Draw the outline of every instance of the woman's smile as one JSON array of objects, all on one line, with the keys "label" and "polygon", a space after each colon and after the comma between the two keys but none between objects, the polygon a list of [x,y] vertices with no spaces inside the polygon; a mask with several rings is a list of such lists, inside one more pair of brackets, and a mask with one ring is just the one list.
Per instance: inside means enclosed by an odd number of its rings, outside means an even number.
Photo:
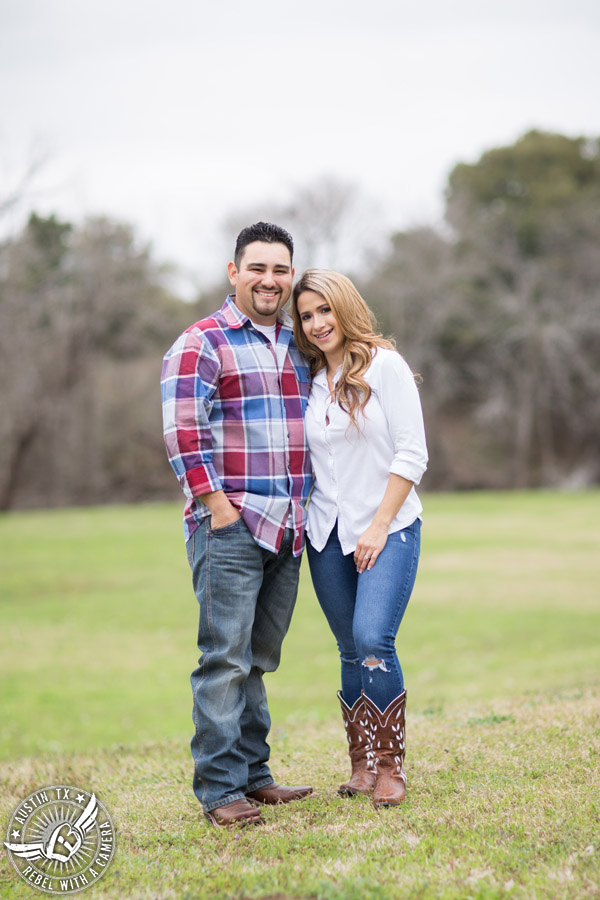
[{"label": "woman's smile", "polygon": [[333,334],[333,329],[329,329],[325,332],[317,334],[313,334],[315,340],[320,341],[324,341],[328,339],[331,334]]}]

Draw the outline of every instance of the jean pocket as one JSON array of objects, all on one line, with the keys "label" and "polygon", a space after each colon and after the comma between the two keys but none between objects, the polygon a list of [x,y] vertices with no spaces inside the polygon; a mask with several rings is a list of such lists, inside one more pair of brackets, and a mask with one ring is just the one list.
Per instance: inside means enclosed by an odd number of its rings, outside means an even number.
[{"label": "jean pocket", "polygon": [[222,534],[226,534],[231,532],[236,531],[241,528],[244,523],[242,517],[241,517],[225,526],[215,529],[212,528],[211,521],[209,521],[209,525],[208,530],[209,535],[213,535],[217,536]]}]

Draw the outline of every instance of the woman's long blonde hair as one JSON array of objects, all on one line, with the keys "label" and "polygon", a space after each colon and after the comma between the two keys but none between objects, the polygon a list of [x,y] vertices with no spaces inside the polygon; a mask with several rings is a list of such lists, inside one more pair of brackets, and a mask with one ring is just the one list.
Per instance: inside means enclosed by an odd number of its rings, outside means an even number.
[{"label": "woman's long blonde hair", "polygon": [[330,307],[345,338],[342,371],[335,388],[336,401],[349,414],[352,423],[358,428],[357,417],[363,410],[371,395],[371,388],[363,376],[372,361],[372,349],[380,347],[395,349],[394,343],[376,332],[376,322],[372,312],[350,279],[337,272],[321,269],[307,269],[294,287],[292,309],[296,344],[309,361],[311,377],[327,364],[325,354],[305,337],[298,309],[298,299],[303,292],[311,291],[319,295]]}]

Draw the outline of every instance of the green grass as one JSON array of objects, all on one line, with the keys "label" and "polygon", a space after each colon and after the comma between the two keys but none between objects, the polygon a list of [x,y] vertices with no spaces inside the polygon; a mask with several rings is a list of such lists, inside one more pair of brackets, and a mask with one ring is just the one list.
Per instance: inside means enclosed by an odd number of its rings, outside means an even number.
[{"label": "green grass", "polygon": [[[337,708],[338,666],[334,643],[314,598],[306,568],[281,668],[266,679],[273,722],[273,767],[276,778],[313,782],[318,792],[304,803],[267,811],[265,827],[244,831],[211,830],[201,819],[189,785],[190,673],[195,664],[196,608],[182,542],[179,505],[155,505],[9,514],[0,518],[0,666],[3,696],[0,726],[0,823],[5,829],[12,807],[34,788],[59,781],[96,789],[116,821],[120,841],[110,872],[89,892],[97,898],[428,898],[578,898],[599,896],[600,607],[600,492],[427,495],[421,569],[397,644],[408,688],[408,799],[401,809],[374,811],[366,798],[338,799],[335,786],[346,771],[342,730]],[[0,858],[0,896],[29,898],[33,892],[15,876],[3,852]]]}]

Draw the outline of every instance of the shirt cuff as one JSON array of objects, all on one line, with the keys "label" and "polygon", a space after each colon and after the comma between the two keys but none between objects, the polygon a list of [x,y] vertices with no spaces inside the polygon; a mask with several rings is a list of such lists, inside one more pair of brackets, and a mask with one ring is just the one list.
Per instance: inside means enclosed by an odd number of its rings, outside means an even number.
[{"label": "shirt cuff", "polygon": [[222,483],[212,463],[210,463],[187,471],[182,479],[187,487],[191,497],[196,498],[204,494],[215,492],[223,489]]},{"label": "shirt cuff", "polygon": [[418,485],[426,469],[426,464],[419,464],[413,461],[403,460],[395,460],[390,467],[390,473],[398,475],[415,484],[413,485]]}]

